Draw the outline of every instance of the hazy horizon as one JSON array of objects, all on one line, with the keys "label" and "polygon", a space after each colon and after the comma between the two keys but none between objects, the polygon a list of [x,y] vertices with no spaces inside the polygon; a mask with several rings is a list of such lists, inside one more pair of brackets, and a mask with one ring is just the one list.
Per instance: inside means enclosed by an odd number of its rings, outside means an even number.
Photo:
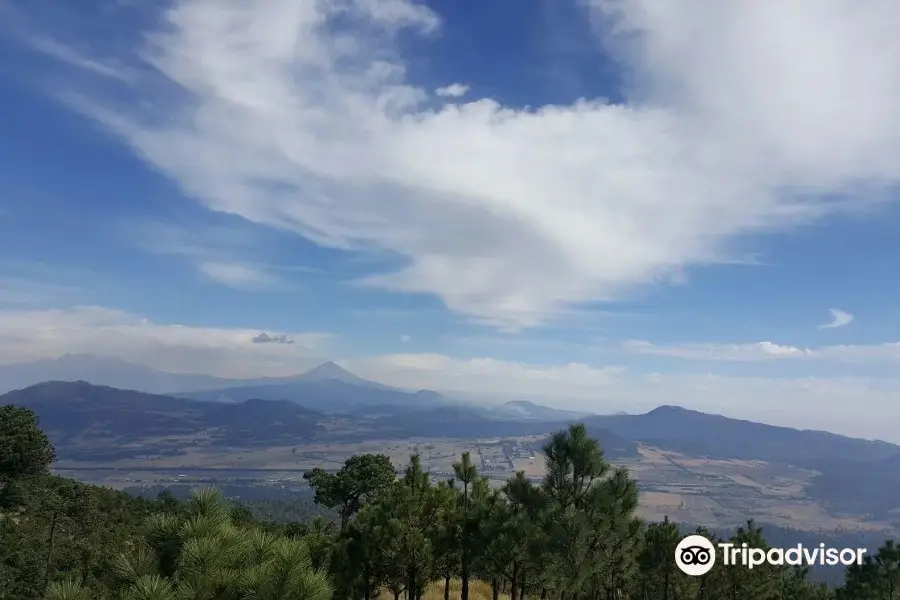
[{"label": "hazy horizon", "polygon": [[[645,413],[664,405],[670,405],[733,418],[750,420],[772,425],[826,431],[866,439],[878,439],[900,444],[900,435],[882,437],[857,431],[821,420],[817,421],[806,414],[786,411],[777,412],[767,409],[760,410],[753,407],[723,407],[722,403],[697,401],[697,395],[681,401],[672,397],[611,397],[617,390],[610,385],[595,389],[576,388],[585,395],[567,395],[559,393],[559,389],[568,389],[564,383],[552,382],[550,391],[535,391],[533,382],[522,382],[520,391],[503,391],[454,387],[451,379],[444,377],[423,378],[417,371],[409,378],[409,371],[356,371],[351,360],[309,359],[307,366],[277,379],[301,375],[326,363],[334,363],[354,375],[370,381],[411,391],[426,389],[466,402],[484,405],[496,405],[515,400],[525,400],[553,408],[598,414],[611,414],[621,411],[631,414]],[[68,357],[74,360],[69,363],[84,365],[80,360],[87,359],[88,364],[94,365],[98,362],[114,368],[119,365],[152,369],[161,373],[187,376],[214,377],[221,382],[221,388],[244,381],[255,381],[258,377],[232,378],[207,373],[183,371],[168,371],[140,363],[125,361],[118,357],[104,356],[91,353],[68,353],[61,356],[45,359],[50,366]],[[0,364],[0,394],[8,391],[4,378],[8,376],[7,367],[41,365],[41,361]],[[220,385],[206,385],[196,388],[183,386],[169,393],[180,393],[202,389],[217,389]],[[149,391],[136,384],[132,389]],[[104,381],[90,381],[94,383],[110,384]],[[601,390],[607,397],[598,397]],[[154,393],[167,393],[156,389]],[[96,379],[88,375],[87,380]]]}]

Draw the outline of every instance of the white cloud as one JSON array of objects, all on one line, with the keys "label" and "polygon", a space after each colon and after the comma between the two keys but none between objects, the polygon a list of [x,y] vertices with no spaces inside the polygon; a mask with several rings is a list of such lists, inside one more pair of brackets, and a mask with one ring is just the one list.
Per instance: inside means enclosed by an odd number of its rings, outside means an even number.
[{"label": "white cloud", "polygon": [[828,329],[842,327],[850,323],[854,320],[854,316],[851,314],[839,309],[831,308],[829,311],[832,317],[832,321],[828,323],[819,326],[819,329]]},{"label": "white cloud", "polygon": [[30,47],[50,57],[92,73],[124,82],[128,82],[132,80],[133,75],[129,70],[122,67],[97,61],[86,57],[76,49],[51,38],[43,37],[37,37],[29,40]]},{"label": "white cloud", "polygon": [[438,88],[435,90],[435,94],[440,97],[444,97],[457,98],[461,97],[467,93],[469,89],[469,86],[458,83],[454,83],[450,85]]},{"label": "white cloud", "polygon": [[804,348],[788,345],[781,345],[766,341],[761,342],[725,344],[713,343],[702,344],[696,343],[665,345],[656,345],[646,341],[633,340],[622,343],[622,350],[636,354],[651,355],[701,361],[723,361],[744,362],[767,361],[789,359],[801,359],[846,362],[900,361],[900,342],[865,345],[834,345],[815,348]]},{"label": "white cloud", "polygon": [[[880,192],[900,176],[900,52],[900,4],[886,0],[701,0],[594,0],[591,13],[606,44],[618,53],[632,83],[627,106],[591,101],[525,110],[484,98],[432,108],[428,92],[409,77],[392,34],[403,28],[432,34],[440,19],[423,5],[404,1],[348,0],[344,2],[178,0],[165,14],[165,22],[147,37],[135,36],[135,45],[164,81],[134,90],[141,102],[88,96],[77,106],[106,124],[150,164],[208,207],[303,235],[319,244],[345,249],[391,251],[408,261],[401,271],[369,277],[366,282],[393,290],[436,294],[454,311],[506,327],[536,325],[573,303],[621,298],[639,285],[677,278],[686,266],[732,260],[745,252],[734,244],[743,235],[792,227],[841,208],[885,198]],[[367,29],[334,30],[329,23],[348,12]]]},{"label": "white cloud", "polygon": [[766,341],[762,342],[730,344],[710,344],[694,343],[663,346],[640,340],[630,340],[622,344],[622,348],[628,352],[639,354],[672,357],[693,360],[752,361],[811,356],[812,351],[787,345],[781,345]]},{"label": "white cloud", "polygon": [[400,336],[401,341],[405,343],[407,343],[411,341],[411,336],[407,334],[404,334]]},{"label": "white cloud", "polygon": [[0,310],[0,362],[4,364],[56,357],[66,353],[88,353],[115,357],[172,372],[202,373],[227,377],[283,376],[295,374],[319,362],[328,350],[329,333],[289,332],[281,334],[292,340],[293,344],[260,344],[253,341],[260,333],[260,329],[194,327],[174,324],[161,324],[118,310],[93,306],[85,306],[64,310]]}]

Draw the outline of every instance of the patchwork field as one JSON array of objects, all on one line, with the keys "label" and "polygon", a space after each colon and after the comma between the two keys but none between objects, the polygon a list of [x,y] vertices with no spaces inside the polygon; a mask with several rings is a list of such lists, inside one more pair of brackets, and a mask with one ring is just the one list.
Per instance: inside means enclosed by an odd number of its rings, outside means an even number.
[{"label": "patchwork field", "polygon": [[[456,440],[450,439],[418,439],[250,448],[229,448],[212,451],[201,446],[187,449],[182,455],[157,456],[106,463],[59,461],[55,471],[84,480],[119,487],[179,481],[226,481],[232,478],[255,481],[262,485],[301,483],[303,471],[316,467],[336,471],[350,455],[365,453],[384,453],[401,470],[412,453],[419,453],[424,467],[438,479],[452,476],[453,464],[467,450],[480,470],[498,487],[519,469],[535,480],[544,475],[544,457],[539,451],[541,438],[536,436],[505,439]],[[805,496],[805,489],[814,475],[811,471],[775,465],[759,461],[713,460],[692,457],[642,445],[637,458],[618,463],[627,466],[638,481],[641,489],[641,515],[649,519],[669,519],[717,527],[740,525],[750,518],[795,529],[810,530],[882,530],[887,524],[868,520],[863,517],[832,514]]]}]

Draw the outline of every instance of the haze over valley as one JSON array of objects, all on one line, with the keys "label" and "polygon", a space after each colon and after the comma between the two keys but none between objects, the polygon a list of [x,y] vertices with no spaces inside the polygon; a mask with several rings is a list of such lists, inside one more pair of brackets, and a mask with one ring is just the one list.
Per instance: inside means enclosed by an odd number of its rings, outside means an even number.
[{"label": "haze over valley", "polygon": [[[900,528],[900,516],[892,501],[900,491],[900,446],[815,431],[804,431],[750,422],[664,405],[642,414],[595,414],[558,410],[523,400],[490,405],[469,402],[427,390],[406,390],[363,379],[331,362],[283,379],[231,380],[193,375],[169,376],[147,368],[86,356],[70,356],[40,365],[68,371],[71,381],[45,381],[2,395],[3,403],[34,409],[58,451],[57,472],[95,483],[130,489],[171,483],[183,486],[195,481],[255,480],[263,493],[273,479],[303,487],[301,474],[316,467],[336,471],[352,454],[385,453],[401,471],[410,454],[421,453],[423,465],[437,479],[450,476],[453,462],[466,450],[476,456],[481,472],[499,485],[520,470],[537,482],[545,475],[542,448],[552,432],[574,422],[584,423],[613,463],[628,466],[643,491],[641,510],[646,517],[723,528],[740,525],[749,518],[781,527],[810,531],[854,531],[885,536]],[[124,389],[103,385],[137,372],[133,385]],[[881,492],[861,497],[853,491],[861,486]],[[168,386],[169,394],[149,393],[156,386]],[[21,370],[38,374],[32,365]]]}]

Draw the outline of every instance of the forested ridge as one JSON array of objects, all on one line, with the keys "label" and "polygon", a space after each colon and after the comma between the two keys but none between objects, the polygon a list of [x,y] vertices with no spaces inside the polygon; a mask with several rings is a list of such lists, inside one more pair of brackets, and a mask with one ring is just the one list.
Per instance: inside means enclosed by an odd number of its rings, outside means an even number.
[{"label": "forested ridge", "polygon": [[[538,484],[520,474],[493,490],[464,453],[454,467],[455,477],[434,483],[414,455],[400,478],[387,456],[369,455],[352,456],[336,474],[314,469],[305,475],[320,506],[333,510],[337,518],[285,523],[261,520],[245,507],[230,505],[216,489],[202,489],[183,501],[166,492],[149,500],[47,474],[56,454],[31,410],[6,405],[0,408],[0,598],[63,600],[246,600],[471,599],[489,597],[516,600],[760,600],[803,599],[865,600],[900,599],[900,551],[889,541],[860,567],[848,567],[845,586],[837,590],[809,582],[804,568],[763,566],[752,569],[717,566],[702,577],[687,577],[675,566],[675,548],[683,534],[673,522],[647,523],[636,517],[639,490],[627,469],[609,466],[598,443],[578,424],[552,435],[545,448],[548,475]],[[763,531],[751,522],[730,536],[734,543],[766,548]]]}]

